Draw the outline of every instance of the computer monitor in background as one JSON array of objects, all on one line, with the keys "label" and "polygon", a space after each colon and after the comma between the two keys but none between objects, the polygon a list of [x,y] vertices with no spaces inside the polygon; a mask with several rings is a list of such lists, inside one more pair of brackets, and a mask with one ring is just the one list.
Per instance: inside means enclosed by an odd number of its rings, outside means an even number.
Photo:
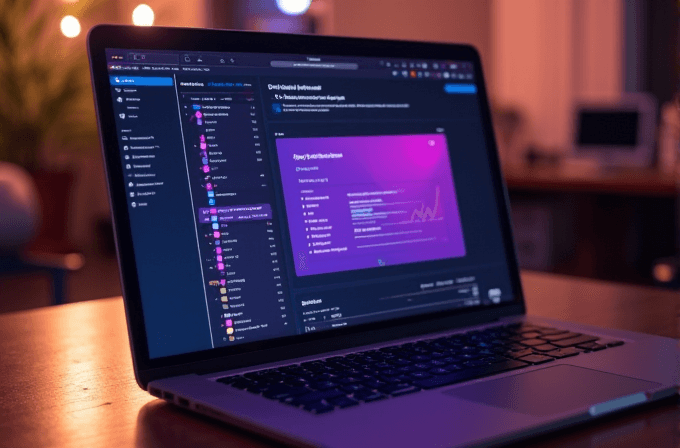
[{"label": "computer monitor in background", "polygon": [[652,96],[645,94],[629,94],[624,96],[618,101],[581,103],[575,108],[574,119],[574,155],[579,158],[596,158],[602,166],[615,167],[647,167],[652,165],[654,161],[654,145],[657,113],[656,102]]}]

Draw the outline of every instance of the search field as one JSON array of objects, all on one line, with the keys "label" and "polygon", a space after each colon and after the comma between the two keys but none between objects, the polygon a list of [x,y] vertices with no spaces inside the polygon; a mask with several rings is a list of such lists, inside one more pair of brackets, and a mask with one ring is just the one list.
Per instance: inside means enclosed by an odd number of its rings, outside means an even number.
[{"label": "search field", "polygon": [[275,68],[305,68],[328,69],[353,70],[358,70],[358,63],[338,63],[314,62],[292,61],[271,61],[271,66]]}]

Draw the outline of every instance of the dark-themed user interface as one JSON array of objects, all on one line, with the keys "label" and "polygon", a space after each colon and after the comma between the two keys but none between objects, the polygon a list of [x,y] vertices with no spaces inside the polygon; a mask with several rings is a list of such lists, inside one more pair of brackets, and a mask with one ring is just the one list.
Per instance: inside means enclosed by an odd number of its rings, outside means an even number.
[{"label": "dark-themed user interface", "polygon": [[484,136],[475,73],[471,62],[236,53],[194,53],[107,49],[107,62],[150,357],[155,358],[460,308],[487,306],[514,299]]}]

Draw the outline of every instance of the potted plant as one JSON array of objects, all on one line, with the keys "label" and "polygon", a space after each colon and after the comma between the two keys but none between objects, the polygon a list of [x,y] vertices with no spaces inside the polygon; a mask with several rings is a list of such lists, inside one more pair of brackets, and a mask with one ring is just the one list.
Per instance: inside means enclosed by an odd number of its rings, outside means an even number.
[{"label": "potted plant", "polygon": [[96,0],[73,5],[49,0],[32,1],[26,0],[0,0],[0,160],[21,166],[32,174],[41,198],[43,222],[48,221],[48,225],[43,225],[37,243],[48,246],[42,249],[60,251],[66,237],[67,219],[71,189],[74,179],[73,166],[78,156],[97,149],[98,141],[83,33],[76,38],[70,39],[63,35],[60,29],[60,19],[71,11],[67,8],[80,8],[77,12],[81,17],[102,2]]}]

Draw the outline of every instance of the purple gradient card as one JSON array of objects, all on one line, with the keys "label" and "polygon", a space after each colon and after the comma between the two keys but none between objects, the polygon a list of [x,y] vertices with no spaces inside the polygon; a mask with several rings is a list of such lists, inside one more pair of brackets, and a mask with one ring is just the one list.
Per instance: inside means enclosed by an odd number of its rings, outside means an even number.
[{"label": "purple gradient card", "polygon": [[279,139],[276,142],[297,276],[302,276],[465,256],[466,252],[446,141],[443,134]]}]

